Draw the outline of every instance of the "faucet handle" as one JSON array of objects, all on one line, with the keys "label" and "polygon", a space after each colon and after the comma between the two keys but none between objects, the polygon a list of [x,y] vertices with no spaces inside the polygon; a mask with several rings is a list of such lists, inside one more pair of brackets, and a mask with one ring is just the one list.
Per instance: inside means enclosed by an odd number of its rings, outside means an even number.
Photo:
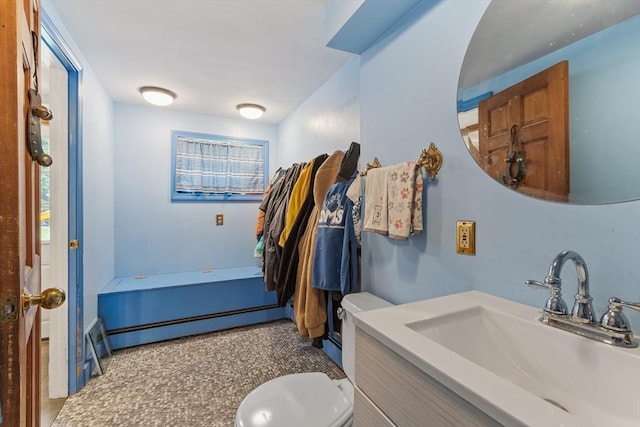
[{"label": "faucet handle", "polygon": [[551,292],[551,294],[545,305],[544,310],[551,313],[558,315],[568,315],[568,308],[561,295],[561,287],[553,283],[549,283],[546,279],[545,282],[541,282],[534,280],[526,280],[525,283],[528,287],[549,289]]},{"label": "faucet handle", "polygon": [[530,280],[525,280],[525,284],[533,288],[542,288],[549,289],[558,288],[557,286],[537,281],[538,280]]},{"label": "faucet handle", "polygon": [[630,331],[629,323],[627,318],[622,312],[623,307],[627,307],[635,310],[640,311],[640,303],[637,303],[624,301],[616,297],[611,297],[609,301],[608,311],[601,317],[601,326],[607,329],[618,331]]}]

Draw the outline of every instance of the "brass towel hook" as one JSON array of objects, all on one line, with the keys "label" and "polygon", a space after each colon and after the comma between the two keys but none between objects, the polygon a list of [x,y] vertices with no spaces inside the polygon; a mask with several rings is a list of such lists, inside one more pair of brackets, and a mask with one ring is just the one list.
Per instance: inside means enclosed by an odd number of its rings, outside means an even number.
[{"label": "brass towel hook", "polygon": [[435,179],[442,165],[443,158],[442,154],[438,149],[432,141],[428,149],[423,149],[417,162],[416,161],[417,166],[423,167],[431,180]]}]

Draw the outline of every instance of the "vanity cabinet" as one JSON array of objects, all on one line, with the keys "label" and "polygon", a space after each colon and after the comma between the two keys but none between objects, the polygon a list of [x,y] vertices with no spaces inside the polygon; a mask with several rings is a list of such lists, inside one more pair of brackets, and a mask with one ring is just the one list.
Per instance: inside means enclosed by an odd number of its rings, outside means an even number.
[{"label": "vanity cabinet", "polygon": [[360,329],[356,327],[356,358],[354,409],[354,427],[417,426],[460,427],[458,426],[501,426],[498,422],[436,380],[419,369],[379,341]]},{"label": "vanity cabinet", "polygon": [[358,426],[375,427],[391,427],[396,425],[356,386],[354,390],[354,427]]}]

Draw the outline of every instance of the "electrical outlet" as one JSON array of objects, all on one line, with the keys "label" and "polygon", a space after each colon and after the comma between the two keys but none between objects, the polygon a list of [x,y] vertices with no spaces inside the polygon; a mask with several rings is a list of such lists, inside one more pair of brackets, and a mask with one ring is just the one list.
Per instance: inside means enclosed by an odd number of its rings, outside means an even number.
[{"label": "electrical outlet", "polygon": [[458,254],[475,255],[475,221],[468,221],[458,220],[456,223],[456,245]]},{"label": "electrical outlet", "polygon": [[224,215],[221,213],[217,213],[216,216],[216,226],[222,226],[224,222]]}]

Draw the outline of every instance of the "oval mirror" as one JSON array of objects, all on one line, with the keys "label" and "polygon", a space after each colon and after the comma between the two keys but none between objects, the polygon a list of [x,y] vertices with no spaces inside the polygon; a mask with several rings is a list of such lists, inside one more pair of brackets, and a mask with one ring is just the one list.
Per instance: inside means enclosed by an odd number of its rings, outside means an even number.
[{"label": "oval mirror", "polygon": [[605,204],[640,199],[640,0],[492,0],[475,31],[464,59],[458,86],[458,116],[464,142],[479,166],[502,185],[527,195],[547,200],[579,204]]}]

